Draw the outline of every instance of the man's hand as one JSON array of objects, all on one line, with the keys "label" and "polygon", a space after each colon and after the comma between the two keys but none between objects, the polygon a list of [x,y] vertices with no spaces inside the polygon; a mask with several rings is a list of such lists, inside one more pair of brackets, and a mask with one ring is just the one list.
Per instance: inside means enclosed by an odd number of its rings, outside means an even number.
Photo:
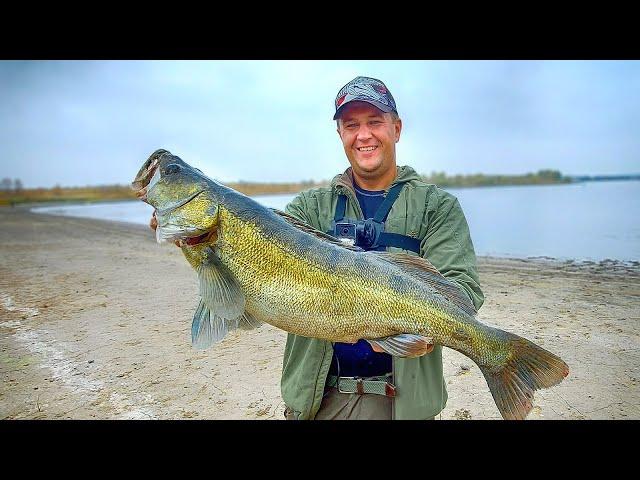
[{"label": "man's hand", "polygon": [[[149,225],[152,230],[156,231],[158,224],[155,210],[154,209]],[[181,240],[177,240],[173,242],[176,246],[181,247]]]},{"label": "man's hand", "polygon": [[158,225],[157,220],[156,213],[154,209],[151,219],[149,223],[150,228],[155,231],[156,230]]}]

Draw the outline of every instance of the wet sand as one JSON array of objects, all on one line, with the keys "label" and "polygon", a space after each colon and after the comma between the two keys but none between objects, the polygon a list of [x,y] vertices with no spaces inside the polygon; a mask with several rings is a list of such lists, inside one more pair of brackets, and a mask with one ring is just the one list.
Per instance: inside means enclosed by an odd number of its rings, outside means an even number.
[{"label": "wet sand", "polygon": [[[279,390],[282,354],[287,333],[267,325],[252,331],[232,332],[223,342],[205,352],[192,349],[190,342],[190,320],[198,300],[196,276],[175,246],[158,246],[150,229],[136,225],[34,214],[19,208],[0,208],[0,419],[282,419],[284,407]],[[517,333],[560,355],[570,365],[570,376],[557,387],[537,392],[529,419],[640,419],[640,264],[609,261],[594,263],[561,262],[543,258],[522,260],[479,257],[479,273],[486,300],[478,316],[483,322]],[[479,368],[468,358],[448,348],[443,349],[449,401],[440,419],[501,419]]]}]

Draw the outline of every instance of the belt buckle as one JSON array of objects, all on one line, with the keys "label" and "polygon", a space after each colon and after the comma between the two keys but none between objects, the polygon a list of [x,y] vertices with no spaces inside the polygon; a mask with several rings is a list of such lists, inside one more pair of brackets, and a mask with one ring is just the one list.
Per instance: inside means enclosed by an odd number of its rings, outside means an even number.
[{"label": "belt buckle", "polygon": [[[356,394],[360,395],[364,394],[364,388],[363,379],[358,377],[338,377],[337,383],[336,387],[337,387],[339,393],[348,394]],[[343,390],[341,387],[341,379],[348,380],[352,380],[356,382],[356,391],[351,391]]]}]

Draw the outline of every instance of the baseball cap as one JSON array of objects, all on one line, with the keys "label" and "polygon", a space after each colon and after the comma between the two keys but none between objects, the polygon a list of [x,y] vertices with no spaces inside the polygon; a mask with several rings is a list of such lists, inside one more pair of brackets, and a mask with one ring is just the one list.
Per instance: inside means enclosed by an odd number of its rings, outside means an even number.
[{"label": "baseball cap", "polygon": [[364,101],[376,107],[384,112],[393,112],[397,113],[396,105],[392,95],[383,82],[377,79],[369,77],[358,76],[341,88],[335,100],[335,105],[336,111],[333,120],[337,120],[343,107],[350,102],[355,101]]}]

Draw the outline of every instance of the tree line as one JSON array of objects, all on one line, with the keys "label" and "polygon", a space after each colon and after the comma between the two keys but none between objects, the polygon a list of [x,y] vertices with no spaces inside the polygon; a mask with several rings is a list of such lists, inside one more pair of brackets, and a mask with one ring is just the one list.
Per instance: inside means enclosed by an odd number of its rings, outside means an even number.
[{"label": "tree line", "polygon": [[458,175],[448,175],[444,172],[433,172],[429,175],[421,175],[425,182],[434,184],[440,187],[451,187],[456,188],[485,186],[518,185],[532,185],[545,184],[568,183],[572,182],[571,178],[563,176],[560,171],[547,169],[543,169],[535,173],[528,173],[521,175],[494,175],[480,174]]},{"label": "tree line", "polygon": [[[41,202],[90,202],[99,201],[136,199],[135,194],[128,185],[111,185],[76,187],[63,187],[58,184],[51,188],[24,189],[21,181],[17,179],[4,178],[0,183],[0,205],[13,205],[22,203]],[[562,183],[569,183],[573,181],[570,177],[563,176],[558,170],[547,170],[521,175],[491,175],[481,174],[459,175],[448,175],[444,172],[433,172],[429,175],[421,175],[424,181],[437,185],[443,188],[456,188],[507,185],[528,185]],[[315,187],[329,185],[328,181],[317,182],[309,180],[299,182],[279,183],[263,183],[242,181],[224,184],[247,195],[298,193],[303,190]]]},{"label": "tree line", "polygon": [[8,191],[19,192],[23,190],[23,185],[21,180],[17,178],[12,180],[8,177],[4,177],[0,182],[0,191]]}]

